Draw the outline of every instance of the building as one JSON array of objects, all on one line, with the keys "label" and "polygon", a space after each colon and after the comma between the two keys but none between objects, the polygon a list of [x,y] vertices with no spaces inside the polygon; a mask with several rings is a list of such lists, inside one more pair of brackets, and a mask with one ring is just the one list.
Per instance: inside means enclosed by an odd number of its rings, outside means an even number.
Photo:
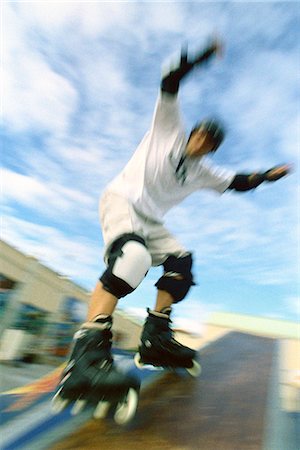
[{"label": "building", "polygon": [[[0,350],[0,359],[6,359],[23,358],[25,354],[37,355],[37,346],[40,359],[44,355],[56,357],[66,357],[73,334],[85,318],[90,296],[89,292],[63,275],[47,267],[34,257],[25,254],[3,241],[0,241],[0,337],[2,334],[2,342]],[[119,346],[123,348],[132,348],[137,345],[141,324],[131,320],[122,313],[117,311],[114,319],[114,335]]]}]

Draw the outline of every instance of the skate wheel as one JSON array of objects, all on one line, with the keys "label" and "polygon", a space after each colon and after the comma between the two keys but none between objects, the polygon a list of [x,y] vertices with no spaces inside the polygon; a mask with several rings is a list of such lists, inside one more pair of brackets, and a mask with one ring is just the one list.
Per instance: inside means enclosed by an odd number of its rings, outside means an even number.
[{"label": "skate wheel", "polygon": [[123,425],[129,422],[134,416],[135,415],[138,403],[138,393],[135,389],[131,388],[130,388],[126,397],[124,401],[118,403],[114,417],[115,422],[119,425]]},{"label": "skate wheel", "polygon": [[87,401],[86,400],[82,400],[78,399],[74,404],[71,410],[71,415],[74,416],[80,413],[85,407],[87,403]]},{"label": "skate wheel", "polygon": [[67,399],[65,399],[61,398],[59,394],[60,394],[61,388],[55,395],[52,400],[51,405],[51,409],[53,414],[58,414],[64,410],[67,406],[69,402]]},{"label": "skate wheel", "polygon": [[189,374],[194,377],[198,377],[200,375],[201,371],[201,367],[199,363],[195,360],[193,360],[193,366],[190,368],[188,368],[186,369]]},{"label": "skate wheel", "polygon": [[144,364],[141,360],[141,357],[139,353],[136,353],[134,357],[134,362],[136,366],[138,369],[142,369],[144,368]]},{"label": "skate wheel", "polygon": [[109,409],[111,405],[110,402],[106,401],[100,401],[94,411],[93,416],[96,419],[103,419],[107,416]]}]

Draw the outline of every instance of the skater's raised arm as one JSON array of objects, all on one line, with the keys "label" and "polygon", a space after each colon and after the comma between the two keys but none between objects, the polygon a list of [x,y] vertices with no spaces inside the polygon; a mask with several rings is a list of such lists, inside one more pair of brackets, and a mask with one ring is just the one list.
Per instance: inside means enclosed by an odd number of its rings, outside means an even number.
[{"label": "skater's raised arm", "polygon": [[246,191],[253,189],[257,187],[265,181],[270,182],[274,182],[287,175],[291,172],[291,165],[279,165],[281,166],[276,166],[263,173],[241,174],[237,174],[228,188],[229,189],[239,191],[241,192]]},{"label": "skater's raised arm", "polygon": [[173,131],[175,127],[183,128],[183,123],[181,117],[179,105],[177,98],[180,82],[195,67],[203,65],[214,56],[221,53],[221,45],[218,40],[214,40],[206,47],[195,55],[188,55],[186,49],[182,51],[180,60],[176,67],[173,67],[167,74],[163,76],[160,87],[160,94],[155,109],[152,122],[151,129],[159,130],[160,138],[166,132]]},{"label": "skater's raised arm", "polygon": [[168,74],[163,77],[161,84],[161,88],[162,92],[166,92],[170,94],[175,95],[178,93],[179,87],[181,81],[193,68],[204,64],[210,60],[214,55],[221,54],[222,46],[220,42],[214,39],[208,46],[196,54],[194,57],[188,56],[186,49],[182,50],[179,65],[171,70]]}]

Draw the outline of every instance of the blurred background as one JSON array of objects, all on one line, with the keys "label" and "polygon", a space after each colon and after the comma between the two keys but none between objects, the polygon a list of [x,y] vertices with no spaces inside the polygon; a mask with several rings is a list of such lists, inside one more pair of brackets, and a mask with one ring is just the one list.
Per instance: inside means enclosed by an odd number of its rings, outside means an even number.
[{"label": "blurred background", "polygon": [[87,310],[88,294],[85,290],[71,281],[39,263],[35,258],[26,255],[1,241],[1,265],[2,271],[0,281],[0,302],[1,350],[0,354],[1,360],[34,363],[44,363],[57,364],[67,355],[72,337],[79,324],[83,321]]},{"label": "blurred background", "polygon": [[[195,385],[193,393],[209,392],[209,380],[221,372],[225,375],[213,384],[226,391],[225,379],[246,380],[238,368],[242,355],[253,355],[253,372],[265,341],[252,340],[249,346],[240,335],[222,342],[224,333],[244,333],[272,341],[272,345],[266,344],[268,359],[265,385],[274,393],[262,397],[268,406],[261,416],[269,416],[264,448],[276,449],[272,435],[287,450],[295,445],[294,425],[299,418],[299,325],[300,309],[299,286],[299,131],[300,15],[298,2],[21,2],[1,3],[1,143],[2,181],[0,279],[0,356],[2,407],[7,417],[6,392],[46,375],[65,361],[74,332],[85,319],[90,293],[103,269],[103,244],[98,215],[98,200],[110,180],[123,168],[150,125],[162,71],[178,58],[182,44],[192,53],[203,47],[215,35],[224,40],[224,56],[206,68],[193,73],[181,89],[180,100],[187,131],[202,117],[218,115],[227,126],[227,139],[212,161],[241,173],[268,169],[276,164],[289,163],[293,165],[293,174],[277,183],[264,184],[256,190],[242,195],[227,193],[220,197],[210,192],[197,192],[165,217],[166,225],[194,255],[194,275],[197,283],[186,300],[173,309],[173,324],[180,339],[197,348],[225,349],[236,363],[226,379],[225,359],[206,360],[207,368],[200,385]],[[147,307],[152,307],[160,268],[153,268],[136,291],[118,304],[114,327],[115,344],[131,351],[136,348]],[[217,403],[202,405],[199,397],[198,414],[203,418],[209,409],[217,412]],[[280,415],[266,414],[266,410],[289,413],[290,423]],[[172,433],[155,448],[165,448]],[[181,442],[181,450],[198,444]],[[252,399],[250,384],[242,388]],[[237,402],[232,396],[231,411],[232,415]],[[247,443],[236,444],[241,450],[248,449]],[[18,432],[24,437],[24,423]],[[28,423],[34,422],[29,414]]]}]

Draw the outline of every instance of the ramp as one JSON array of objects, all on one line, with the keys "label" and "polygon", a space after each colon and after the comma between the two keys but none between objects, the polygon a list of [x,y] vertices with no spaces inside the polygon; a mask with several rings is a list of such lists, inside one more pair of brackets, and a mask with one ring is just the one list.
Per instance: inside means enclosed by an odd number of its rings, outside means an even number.
[{"label": "ramp", "polygon": [[104,422],[90,421],[77,432],[63,441],[52,446],[52,450],[70,450],[86,448],[94,449],[117,450],[124,448],[131,450],[200,450],[262,450],[267,412],[268,394],[275,351],[276,341],[271,339],[233,332],[203,350],[201,357],[203,371],[200,378],[193,379],[172,374],[167,374],[152,385],[142,395],[136,421],[125,430]]},{"label": "ramp", "polygon": [[[0,394],[0,444],[1,450],[40,450],[47,449],[54,443],[61,440],[76,430],[83,426],[83,424],[91,418],[91,411],[85,411],[81,414],[77,416],[72,416],[69,408],[57,415],[52,414],[50,405],[56,386],[59,381],[63,366],[61,366],[49,374],[27,385]],[[144,386],[146,386],[153,381],[156,377],[157,372],[150,370],[146,370],[141,373],[134,365],[133,360],[133,355],[128,352],[120,350],[114,350],[116,364],[120,364],[124,370],[129,372],[133,370],[139,372]]]}]

